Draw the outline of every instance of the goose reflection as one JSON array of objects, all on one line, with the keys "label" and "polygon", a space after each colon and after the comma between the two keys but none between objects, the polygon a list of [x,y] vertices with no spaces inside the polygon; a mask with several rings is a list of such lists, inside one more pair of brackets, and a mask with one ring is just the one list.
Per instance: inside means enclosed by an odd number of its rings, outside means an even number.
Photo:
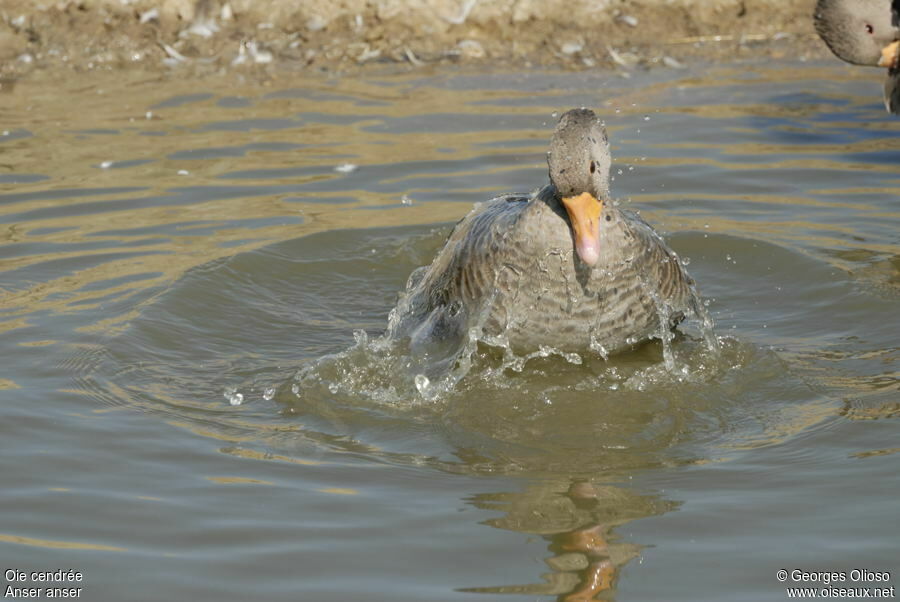
[{"label": "goose reflection", "polygon": [[489,526],[517,532],[538,535],[546,539],[551,555],[544,559],[551,571],[542,575],[546,583],[459,588],[461,592],[492,594],[520,594],[556,596],[559,602],[578,602],[600,599],[614,599],[616,583],[620,569],[640,555],[642,547],[634,543],[622,541],[615,531],[617,527],[638,519],[663,514],[678,507],[678,503],[662,499],[658,496],[640,494],[630,489],[573,478],[569,483],[534,484],[523,492],[513,493],[482,494],[474,497],[471,503],[483,509],[504,511],[504,516],[484,521]]}]

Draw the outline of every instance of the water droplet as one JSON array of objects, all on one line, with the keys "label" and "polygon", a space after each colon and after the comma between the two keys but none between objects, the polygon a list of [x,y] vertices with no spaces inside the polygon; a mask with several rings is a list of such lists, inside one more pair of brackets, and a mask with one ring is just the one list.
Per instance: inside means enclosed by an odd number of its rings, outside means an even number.
[{"label": "water droplet", "polygon": [[555,111],[551,113],[551,117],[555,119],[556,118],[558,118],[559,114],[557,111]]},{"label": "water droplet", "polygon": [[229,400],[230,405],[235,406],[241,405],[243,401],[243,395],[237,391],[237,389],[233,387],[227,387],[224,392],[224,397]]},{"label": "water droplet", "polygon": [[104,161],[100,163],[99,167],[102,169],[106,169],[110,168],[113,164],[113,161]]},{"label": "water droplet", "polygon": [[422,374],[417,374],[414,379],[415,385],[420,394],[424,395],[427,391],[430,385],[430,381],[426,375]]},{"label": "water droplet", "polygon": [[413,201],[408,195],[404,194],[401,199],[401,203],[404,205],[410,205],[414,202]]},{"label": "water droplet", "polygon": [[334,171],[341,173],[350,173],[357,170],[358,166],[354,164],[350,163],[345,163],[334,167]]},{"label": "water droplet", "polygon": [[568,362],[574,365],[582,365],[582,360],[581,356],[577,353],[563,353],[563,358]]},{"label": "water droplet", "polygon": [[179,170],[177,173],[178,175],[183,176],[189,175],[189,171],[187,170]]},{"label": "water droplet", "polygon": [[681,258],[681,263],[683,266],[687,266],[689,265],[691,261],[689,257],[685,257]]},{"label": "water droplet", "polygon": [[267,401],[271,400],[274,396],[276,391],[276,387],[270,386],[264,390],[263,397],[263,399]]},{"label": "water droplet", "polygon": [[643,119],[644,121],[648,121],[650,120],[650,116],[648,115],[644,115]]},{"label": "water droplet", "polygon": [[622,175],[623,174],[623,170],[622,169],[618,169],[617,172],[618,175]]},{"label": "water droplet", "polygon": [[607,349],[595,339],[592,333],[589,346],[591,350],[597,353],[605,360],[609,360],[609,353]]}]

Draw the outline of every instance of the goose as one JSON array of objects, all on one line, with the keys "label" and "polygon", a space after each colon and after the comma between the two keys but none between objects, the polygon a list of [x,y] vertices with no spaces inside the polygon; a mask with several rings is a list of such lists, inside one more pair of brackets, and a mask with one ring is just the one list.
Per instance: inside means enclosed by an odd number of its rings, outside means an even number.
[{"label": "goose", "polygon": [[592,350],[604,356],[625,350],[653,337],[666,337],[687,314],[700,315],[694,283],[676,254],[647,222],[611,199],[609,190],[611,158],[606,129],[593,110],[576,108],[561,115],[551,139],[548,160],[550,182],[532,194],[507,194],[477,205],[453,230],[431,264],[413,272],[389,321],[388,336],[395,340],[408,340],[415,353],[448,358],[469,337],[527,354],[547,348],[566,353]]},{"label": "goose", "polygon": [[900,114],[900,0],[818,0],[814,15],[814,23],[818,34],[837,57],[849,63],[859,65],[885,67],[888,71],[884,86],[884,100],[887,110],[894,114]]}]

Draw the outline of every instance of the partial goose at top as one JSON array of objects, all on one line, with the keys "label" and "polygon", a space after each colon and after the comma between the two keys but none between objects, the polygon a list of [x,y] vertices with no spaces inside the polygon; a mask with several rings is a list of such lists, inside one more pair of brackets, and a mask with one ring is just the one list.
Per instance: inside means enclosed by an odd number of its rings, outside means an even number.
[{"label": "partial goose at top", "polygon": [[836,56],[845,61],[857,65],[886,67],[888,71],[884,86],[884,100],[887,110],[894,114],[900,114],[900,0],[818,0],[814,16],[814,22],[817,32]]}]

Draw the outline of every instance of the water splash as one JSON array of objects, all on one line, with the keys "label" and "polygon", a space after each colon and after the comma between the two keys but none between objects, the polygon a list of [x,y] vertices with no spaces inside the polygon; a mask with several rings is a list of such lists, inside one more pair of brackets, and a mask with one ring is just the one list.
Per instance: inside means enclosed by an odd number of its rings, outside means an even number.
[{"label": "water splash", "polygon": [[590,335],[589,349],[600,356],[605,360],[609,360],[609,352],[605,346],[597,339],[596,335],[592,332]]},{"label": "water splash", "polygon": [[[671,344],[674,338],[674,333],[672,329],[674,313],[673,308],[663,301],[658,284],[652,283],[645,269],[641,274],[641,279],[644,289],[654,302],[660,323],[658,336],[663,344],[664,363],[670,371],[675,369],[675,360]],[[693,280],[684,272],[688,290],[687,307],[682,309],[688,310],[690,315],[684,317],[692,317],[698,321],[700,330],[706,344],[708,351],[715,355],[719,354],[720,346],[714,330],[715,323],[705,306],[709,303],[704,302]],[[690,263],[690,258],[680,258],[676,252],[670,250],[662,262],[671,262],[676,269],[681,270]],[[664,246],[664,240],[655,230],[651,230],[652,235]]]},{"label": "water splash", "polygon": [[700,330],[709,351],[714,354],[720,353],[720,343],[714,329],[715,323],[706,307],[707,303],[702,299],[696,290],[695,286],[691,284],[691,308],[694,315],[699,321],[700,325]]},{"label": "water splash", "polygon": [[[626,245],[619,263],[592,270],[593,292],[586,293],[578,271],[572,269],[573,251],[550,248],[524,270],[502,263],[473,274],[458,275],[450,269],[457,253],[468,258],[469,249],[455,249],[453,245],[467,244],[465,238],[451,236],[431,266],[414,269],[389,316],[385,333],[373,337],[361,330],[354,333],[355,343],[344,351],[315,360],[299,371],[294,381],[294,394],[302,399],[304,389],[324,387],[328,395],[355,399],[364,398],[394,406],[409,406],[446,398],[477,364],[476,378],[508,379],[511,373],[523,373],[530,362],[541,362],[557,356],[570,366],[582,366],[592,357],[608,360],[613,353],[628,350],[653,337],[661,341],[663,371],[677,375],[681,360],[676,357],[674,326],[685,317],[697,317],[708,349],[714,353],[718,347],[712,321],[688,275],[681,278],[689,289],[673,298],[660,287],[660,270],[643,259],[647,238],[626,232],[623,244],[639,243],[630,254]],[[577,333],[583,343],[573,342],[542,321],[549,303],[560,303],[559,311],[578,320],[588,332]],[[633,286],[634,264],[641,267],[636,271],[643,300],[615,306],[614,313],[605,312],[604,287]],[[662,261],[683,272],[683,263],[649,227],[663,252]],[[498,233],[496,247],[504,246],[508,234]],[[636,221],[628,228],[645,228],[637,217]],[[615,312],[627,310],[627,323]],[[630,303],[638,303],[634,319]]]},{"label": "water splash", "polygon": [[674,353],[672,345],[675,336],[673,330],[673,312],[670,306],[662,300],[656,291],[652,291],[651,296],[654,302],[656,309],[659,323],[658,336],[662,344],[664,363],[667,370],[674,371],[676,367]]},{"label": "water splash", "polygon": [[420,394],[427,397],[427,392],[430,385],[430,381],[426,375],[422,374],[417,374],[414,379],[415,385]]}]

